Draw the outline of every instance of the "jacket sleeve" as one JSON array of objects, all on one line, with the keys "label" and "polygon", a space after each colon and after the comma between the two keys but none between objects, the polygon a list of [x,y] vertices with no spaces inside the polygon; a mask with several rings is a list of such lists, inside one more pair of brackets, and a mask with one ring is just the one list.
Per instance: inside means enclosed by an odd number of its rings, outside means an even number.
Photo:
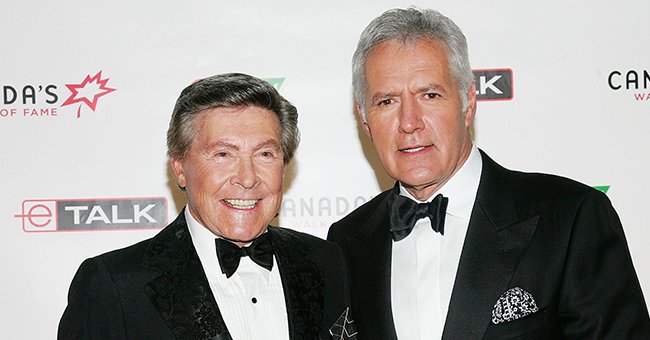
[{"label": "jacket sleeve", "polygon": [[564,274],[561,284],[558,310],[560,318],[564,321],[562,325],[564,337],[574,339],[650,339],[650,319],[638,279],[631,258],[620,220],[608,198],[600,192],[592,191],[586,195],[576,213],[568,246]]},{"label": "jacket sleeve", "polygon": [[126,339],[122,307],[119,295],[112,277],[105,264],[99,258],[92,258],[84,261],[73,278],[68,295],[68,304],[59,323],[58,334],[58,340],[64,340],[73,339],[77,340],[90,339]]}]

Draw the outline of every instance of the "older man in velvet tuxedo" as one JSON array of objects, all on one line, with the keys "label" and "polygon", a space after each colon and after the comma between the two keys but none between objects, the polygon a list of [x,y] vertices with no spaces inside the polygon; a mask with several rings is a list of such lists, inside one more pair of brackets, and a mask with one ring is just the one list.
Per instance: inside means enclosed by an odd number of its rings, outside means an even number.
[{"label": "older man in velvet tuxedo", "polygon": [[187,194],[187,206],[176,219],[156,236],[132,246],[83,261],[72,283],[67,306],[59,326],[59,339],[332,339],[355,334],[348,306],[349,296],[342,253],[335,244],[306,234],[268,225],[279,211],[285,165],[291,160],[299,141],[296,109],[265,81],[243,74],[223,74],[200,80],[184,89],[176,103],[167,136],[168,153],[178,186]]},{"label": "older man in velvet tuxedo", "polygon": [[516,172],[501,167],[473,144],[470,132],[476,110],[476,92],[464,34],[451,20],[435,11],[411,8],[390,10],[373,20],[362,34],[353,59],[353,78],[356,104],[366,133],[372,141],[387,173],[397,180],[395,187],[380,194],[331,227],[328,237],[343,248],[351,275],[352,310],[357,317],[356,326],[362,339],[563,339],[650,339],[650,322],[646,305],[632,262],[619,218],[604,194],[585,185],[557,176]]}]

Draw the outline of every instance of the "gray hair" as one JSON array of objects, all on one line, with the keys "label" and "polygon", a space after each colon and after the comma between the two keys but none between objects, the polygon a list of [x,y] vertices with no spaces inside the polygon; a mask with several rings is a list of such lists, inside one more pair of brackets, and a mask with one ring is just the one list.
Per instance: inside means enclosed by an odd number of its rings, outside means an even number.
[{"label": "gray hair", "polygon": [[380,16],[371,21],[362,33],[353,57],[352,66],[354,95],[364,123],[367,119],[365,109],[366,100],[365,95],[367,88],[367,79],[365,73],[365,65],[366,59],[371,50],[382,42],[393,40],[397,40],[405,44],[420,39],[427,39],[441,42],[446,50],[450,66],[450,72],[458,87],[462,102],[463,112],[467,109],[468,99],[467,94],[474,80],[469,61],[467,42],[465,37],[461,30],[451,19],[432,9],[420,9],[412,7],[407,9],[392,9],[385,12]]},{"label": "gray hair", "polygon": [[299,130],[297,125],[298,117],[297,109],[283,97],[278,92],[272,85],[265,81],[246,74],[236,73],[228,73],[202,79],[186,87],[181,93],[175,105],[167,133],[167,154],[172,159],[184,159],[196,135],[197,115],[206,110],[223,107],[224,108],[253,106],[269,110],[276,114],[280,124],[280,141],[283,153],[284,164],[286,164],[292,159],[300,139]]}]

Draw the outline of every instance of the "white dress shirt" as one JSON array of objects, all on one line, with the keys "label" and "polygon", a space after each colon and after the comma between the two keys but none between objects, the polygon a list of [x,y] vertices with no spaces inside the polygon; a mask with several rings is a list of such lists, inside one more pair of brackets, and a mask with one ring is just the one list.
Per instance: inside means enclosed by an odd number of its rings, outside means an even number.
[{"label": "white dress shirt", "polygon": [[277,262],[274,255],[273,266],[270,272],[254,263],[249,257],[242,257],[239,266],[234,274],[229,279],[221,271],[216,253],[215,240],[216,236],[210,231],[195,220],[186,207],[185,214],[191,237],[208,280],[211,289],[228,330],[234,340],[283,339],[289,339],[288,321],[283,289]]},{"label": "white dress shirt", "polygon": [[[477,191],[482,168],[481,156],[477,148],[473,146],[469,157],[455,175],[427,200],[427,203],[440,193],[449,199],[445,217],[444,236],[432,230],[430,220],[426,218],[418,219],[410,235],[397,242],[393,241],[391,267],[391,303],[396,332],[399,339],[413,340],[422,339],[440,339],[442,334],[462,249]],[[422,203],[413,197],[400,183],[400,194],[417,202]]]}]

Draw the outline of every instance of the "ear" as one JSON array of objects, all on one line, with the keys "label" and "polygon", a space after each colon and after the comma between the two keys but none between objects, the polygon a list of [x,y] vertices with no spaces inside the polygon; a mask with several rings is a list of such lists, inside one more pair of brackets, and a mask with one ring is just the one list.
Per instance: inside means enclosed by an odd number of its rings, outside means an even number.
[{"label": "ear", "polygon": [[476,97],[476,86],[473,82],[468,91],[467,96],[468,99],[467,104],[467,109],[465,113],[465,124],[466,128],[472,127],[474,120],[477,106]]},{"label": "ear", "polygon": [[171,166],[176,178],[177,185],[182,189],[184,190],[187,185],[187,180],[184,172],[183,163],[182,161],[174,158],[170,160]]},{"label": "ear", "polygon": [[370,128],[367,122],[365,121],[364,121],[361,109],[361,108],[357,103],[356,108],[356,110],[363,127],[363,129],[367,136],[372,140],[372,136]]}]

